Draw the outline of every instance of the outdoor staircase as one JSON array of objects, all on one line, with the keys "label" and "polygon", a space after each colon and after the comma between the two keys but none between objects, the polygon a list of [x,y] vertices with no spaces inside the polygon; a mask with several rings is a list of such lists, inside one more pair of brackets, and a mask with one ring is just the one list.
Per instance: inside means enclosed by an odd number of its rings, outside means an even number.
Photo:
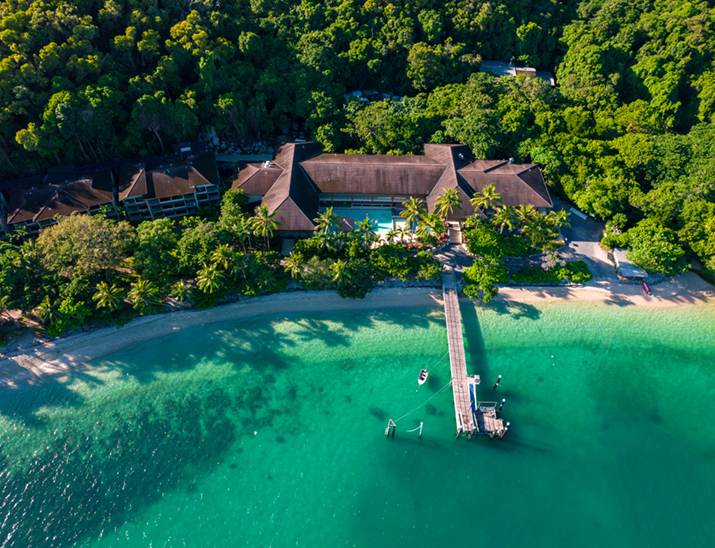
[{"label": "outdoor staircase", "polygon": [[458,223],[450,223],[448,231],[449,237],[449,241],[451,245],[462,245],[462,240],[461,229]]}]

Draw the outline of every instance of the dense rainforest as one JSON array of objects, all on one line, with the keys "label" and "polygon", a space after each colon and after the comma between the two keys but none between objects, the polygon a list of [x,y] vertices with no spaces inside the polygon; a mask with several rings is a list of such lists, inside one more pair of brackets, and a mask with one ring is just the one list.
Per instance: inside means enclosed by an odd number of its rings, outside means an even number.
[{"label": "dense rainforest", "polygon": [[[106,0],[48,1],[8,0],[0,4],[0,176],[7,179],[62,163],[81,163],[161,151],[175,141],[193,138],[213,127],[224,141],[271,141],[295,121],[328,150],[419,155],[423,142],[464,142],[477,158],[512,158],[540,164],[554,193],[567,198],[583,210],[609,222],[610,243],[638,248],[653,261],[695,253],[709,269],[715,269],[715,1],[663,0],[515,0],[508,2],[473,0],[340,1],[252,0]],[[528,66],[555,73],[557,86],[523,76],[502,78],[478,71],[482,60],[508,60],[513,57]],[[344,93],[368,88],[406,99],[345,102]]]}]

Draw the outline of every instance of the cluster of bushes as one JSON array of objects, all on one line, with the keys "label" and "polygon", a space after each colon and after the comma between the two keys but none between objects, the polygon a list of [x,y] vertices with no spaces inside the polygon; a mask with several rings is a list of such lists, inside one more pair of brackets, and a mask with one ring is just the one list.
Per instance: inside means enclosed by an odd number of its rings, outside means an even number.
[{"label": "cluster of bushes", "polygon": [[579,283],[589,282],[593,278],[587,264],[583,261],[568,262],[564,265],[557,265],[545,270],[539,267],[521,269],[520,271],[513,274],[511,278],[514,282],[531,283],[547,283],[556,282],[564,280]]},{"label": "cluster of bushes", "polygon": [[360,236],[353,233],[342,235],[342,244],[329,247],[321,242],[323,235],[316,233],[313,238],[297,242],[293,252],[286,262],[286,268],[296,280],[306,289],[328,289],[335,288],[340,296],[352,298],[363,298],[374,288],[375,284],[389,278],[396,278],[403,281],[414,280],[432,280],[440,278],[442,271],[441,263],[428,251],[418,251],[400,244],[385,244],[371,250],[360,244]]},{"label": "cluster of bushes", "polygon": [[533,248],[528,239],[519,235],[512,235],[506,236],[498,232],[491,226],[487,223],[482,223],[472,229],[463,232],[464,237],[468,251],[473,254],[485,258],[500,259],[506,257],[526,256],[536,252],[537,250]]}]

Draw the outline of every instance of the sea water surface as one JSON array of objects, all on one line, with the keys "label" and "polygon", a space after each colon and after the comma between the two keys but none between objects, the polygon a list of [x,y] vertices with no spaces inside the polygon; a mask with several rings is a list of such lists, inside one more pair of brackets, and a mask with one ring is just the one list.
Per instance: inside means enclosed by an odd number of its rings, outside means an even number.
[{"label": "sea water surface", "polygon": [[[290,547],[440,547],[444,546],[543,547],[666,546],[713,547],[715,539],[715,306],[694,306],[675,309],[645,309],[590,303],[461,307],[470,372],[481,375],[480,400],[505,401],[503,416],[511,425],[504,439],[456,439],[451,390],[441,391],[450,379],[443,311],[438,308],[347,312],[243,320],[194,328],[122,351],[67,375],[0,391],[0,547]],[[385,439],[387,419],[399,419],[396,438]],[[430,369],[429,382],[416,391],[421,368]],[[410,430],[423,423],[423,438]],[[498,374],[503,376],[498,390],[491,389]]]}]

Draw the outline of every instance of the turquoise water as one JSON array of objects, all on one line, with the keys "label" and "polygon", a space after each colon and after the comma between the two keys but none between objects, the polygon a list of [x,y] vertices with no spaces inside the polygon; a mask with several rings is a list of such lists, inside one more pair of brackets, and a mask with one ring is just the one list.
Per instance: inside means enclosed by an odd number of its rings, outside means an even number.
[{"label": "turquoise water", "polygon": [[334,213],[347,218],[353,218],[356,223],[362,221],[366,218],[370,218],[372,221],[377,223],[378,231],[379,233],[383,233],[393,229],[394,228],[393,224],[392,209],[358,208],[335,208]]},{"label": "turquoise water", "polygon": [[[503,547],[712,546],[715,541],[715,427],[715,308],[700,306],[659,311],[585,303],[565,305],[462,307],[469,368],[482,376],[481,399],[507,399],[502,416],[512,424],[504,440],[456,439],[451,392],[437,393],[450,380],[444,319],[441,309],[362,311],[240,321],[192,329],[126,350],[69,375],[0,391],[0,547],[80,546],[84,547],[359,546],[414,546],[489,545]],[[399,422],[395,440],[383,436],[387,419],[400,417],[436,394],[427,404]],[[416,392],[419,370],[430,368],[429,382]],[[406,431],[424,422],[424,438]],[[490,388],[498,374],[504,377],[496,393]]]}]

